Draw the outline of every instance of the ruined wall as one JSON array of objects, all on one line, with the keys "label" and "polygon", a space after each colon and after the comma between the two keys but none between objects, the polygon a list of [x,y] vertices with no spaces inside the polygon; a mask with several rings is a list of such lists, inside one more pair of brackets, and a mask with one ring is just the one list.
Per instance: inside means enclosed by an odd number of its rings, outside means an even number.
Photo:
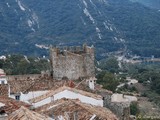
[{"label": "ruined wall", "polygon": [[130,107],[129,103],[115,102],[111,102],[111,95],[106,95],[106,97],[104,99],[104,107],[106,107],[110,109],[113,113],[115,113],[120,120],[129,120],[130,118]]},{"label": "ruined wall", "polygon": [[9,86],[8,84],[0,84],[0,96],[7,96],[8,98],[9,92],[8,94]]},{"label": "ruined wall", "polygon": [[50,48],[50,55],[52,67],[53,74],[53,78],[58,79],[63,79],[63,77],[67,77],[69,79],[74,80],[79,78],[80,77],[91,77],[95,76],[94,57],[94,48],[92,47],[84,46],[83,48],[79,47],[65,47],[60,50],[59,48],[54,47]]},{"label": "ruined wall", "polygon": [[33,79],[37,79],[41,77],[43,75],[39,74],[28,74],[26,75],[7,75],[7,79],[8,81],[15,80],[20,80]]}]

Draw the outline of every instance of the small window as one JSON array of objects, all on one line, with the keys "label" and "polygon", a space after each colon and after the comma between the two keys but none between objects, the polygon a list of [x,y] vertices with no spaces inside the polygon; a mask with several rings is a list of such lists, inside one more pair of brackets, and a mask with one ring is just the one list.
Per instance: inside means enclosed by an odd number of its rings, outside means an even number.
[{"label": "small window", "polygon": [[16,100],[20,100],[20,96],[18,95],[16,95],[15,98]]},{"label": "small window", "polygon": [[5,81],[1,81],[1,84],[5,84]]},{"label": "small window", "polygon": [[0,110],[0,115],[4,115],[6,113],[5,110]]},{"label": "small window", "polygon": [[102,100],[105,100],[105,97],[103,97]]}]

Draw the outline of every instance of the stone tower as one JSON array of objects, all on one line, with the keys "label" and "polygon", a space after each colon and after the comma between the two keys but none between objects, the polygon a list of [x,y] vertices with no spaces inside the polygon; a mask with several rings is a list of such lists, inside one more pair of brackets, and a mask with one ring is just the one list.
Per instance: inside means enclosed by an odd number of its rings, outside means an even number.
[{"label": "stone tower", "polygon": [[81,46],[83,47],[78,46],[74,47],[64,47],[60,49],[61,48],[55,47],[50,47],[50,56],[52,68],[53,76],[54,79],[56,79],[60,80],[64,78],[67,78],[71,80],[79,79],[81,77],[94,77],[95,75],[94,57],[94,47],[90,47],[86,45]]}]

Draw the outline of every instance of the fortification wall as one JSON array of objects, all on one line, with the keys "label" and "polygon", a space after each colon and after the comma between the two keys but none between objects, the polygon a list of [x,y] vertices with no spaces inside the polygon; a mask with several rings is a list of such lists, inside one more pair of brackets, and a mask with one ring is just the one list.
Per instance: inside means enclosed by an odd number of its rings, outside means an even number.
[{"label": "fortification wall", "polygon": [[56,61],[53,61],[53,77],[56,79],[60,79],[64,77],[67,77],[69,79],[78,79],[80,75],[81,76],[86,76],[84,75],[85,73],[84,71],[86,70],[82,70],[84,65],[83,60],[83,56],[74,54],[72,53],[67,52],[66,51],[65,56],[60,55],[53,59]]},{"label": "fortification wall", "polygon": [[20,80],[33,79],[37,79],[41,77],[41,74],[28,74],[24,75],[7,75],[7,80],[9,81],[16,80]]},{"label": "fortification wall", "polygon": [[129,120],[130,118],[130,107],[129,103],[115,102],[111,102],[111,95],[106,95],[106,97],[104,99],[104,107],[106,107],[110,109],[113,113],[115,113],[120,120]]},{"label": "fortification wall", "polygon": [[90,54],[86,54],[84,57],[84,64],[86,72],[86,76],[89,77],[95,76],[95,69],[94,60],[94,56]]},{"label": "fortification wall", "polygon": [[83,46],[83,48],[78,46],[76,47],[65,47],[60,50],[60,48],[50,48],[50,55],[52,67],[53,73],[53,78],[56,79],[61,79],[64,77],[68,77],[66,78],[70,79],[74,80],[79,78],[80,77],[94,77],[95,75],[94,58],[94,49],[93,47]]}]

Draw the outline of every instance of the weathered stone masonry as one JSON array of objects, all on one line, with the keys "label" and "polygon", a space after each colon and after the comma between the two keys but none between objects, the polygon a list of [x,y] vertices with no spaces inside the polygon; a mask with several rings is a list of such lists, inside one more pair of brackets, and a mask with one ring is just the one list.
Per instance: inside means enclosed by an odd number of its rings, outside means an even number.
[{"label": "weathered stone masonry", "polygon": [[56,79],[62,79],[65,77],[72,80],[78,79],[81,77],[94,77],[95,75],[94,57],[94,47],[90,47],[85,45],[82,46],[84,47],[78,47],[80,46],[74,47],[64,47],[61,49],[57,47],[50,47],[50,57],[52,66],[53,78]]},{"label": "weathered stone masonry", "polygon": [[116,115],[119,119],[120,120],[130,120],[130,104],[129,103],[121,102],[112,102],[111,99],[111,95],[109,94],[105,96],[104,99],[104,107],[109,108],[112,112],[116,114]]}]

